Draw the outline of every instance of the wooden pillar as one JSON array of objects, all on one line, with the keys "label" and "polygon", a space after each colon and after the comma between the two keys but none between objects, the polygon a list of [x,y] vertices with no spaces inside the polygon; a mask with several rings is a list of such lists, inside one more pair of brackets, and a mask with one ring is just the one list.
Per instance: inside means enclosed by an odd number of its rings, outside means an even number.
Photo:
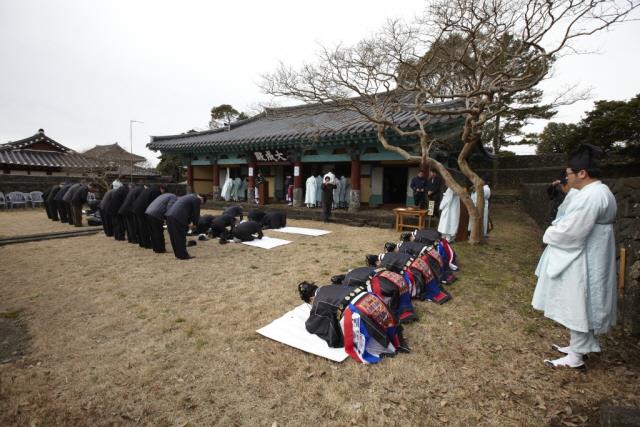
[{"label": "wooden pillar", "polygon": [[194,192],[193,185],[193,165],[189,164],[187,167],[187,193]]},{"label": "wooden pillar", "polygon": [[247,202],[251,203],[256,200],[255,195],[255,186],[256,164],[252,160],[249,164],[248,169],[249,169],[248,174],[247,197]]},{"label": "wooden pillar", "polygon": [[353,154],[351,162],[351,174],[350,178],[351,188],[349,192],[348,209],[351,212],[355,212],[359,210],[361,204],[360,199],[361,191],[361,162],[358,154]]},{"label": "wooden pillar", "polygon": [[294,164],[294,174],[293,183],[294,187],[293,192],[293,207],[302,207],[304,202],[303,198],[302,181],[302,164],[299,160],[295,160],[293,164]]},{"label": "wooden pillar", "polygon": [[213,164],[212,169],[213,176],[212,177],[212,189],[213,199],[215,200],[219,200],[220,196],[221,189],[220,188],[220,170],[219,166],[217,162]]}]

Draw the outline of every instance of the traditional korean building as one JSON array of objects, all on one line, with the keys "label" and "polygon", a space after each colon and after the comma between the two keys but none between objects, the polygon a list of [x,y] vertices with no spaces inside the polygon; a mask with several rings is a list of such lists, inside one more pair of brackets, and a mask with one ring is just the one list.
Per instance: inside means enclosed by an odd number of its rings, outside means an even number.
[{"label": "traditional korean building", "polygon": [[146,158],[129,152],[116,143],[108,145],[98,145],[84,152],[83,155],[92,158],[111,164],[113,167],[110,175],[116,176],[120,175],[128,177],[131,176],[138,178],[157,177],[161,175],[156,169],[146,168],[136,164],[146,162]]},{"label": "traditional korean building", "polygon": [[3,174],[30,175],[55,175],[64,176],[81,174],[85,171],[102,166],[101,162],[82,155],[50,138],[40,129],[35,135],[21,140],[7,143],[0,145],[0,168]]},{"label": "traditional korean building", "polygon": [[[294,205],[301,205],[303,200],[304,182],[310,176],[333,171],[337,177],[344,176],[350,180],[350,208],[357,208],[361,202],[369,205],[413,203],[412,194],[409,188],[410,179],[417,174],[418,164],[410,164],[398,154],[385,150],[378,140],[375,126],[355,112],[318,104],[268,109],[254,117],[233,123],[227,128],[173,135],[152,137],[148,148],[168,154],[181,155],[188,169],[188,183],[194,192],[219,194],[221,183],[228,177],[248,177],[252,189],[254,176],[259,170],[268,182],[268,194],[270,198],[283,199],[285,176],[294,176]],[[443,140],[459,141],[463,123],[462,116],[435,116],[428,126],[431,137]],[[388,137],[391,143],[402,147],[415,154],[421,153],[417,140],[399,137],[390,133]],[[417,126],[410,112],[400,112],[393,119],[404,130]],[[442,109],[447,107],[446,103],[438,106]]]},{"label": "traditional korean building", "polygon": [[63,145],[46,135],[42,128],[35,135],[21,140],[7,143],[0,145],[0,169],[2,174],[25,175],[80,176],[90,175],[97,169],[104,171],[108,177],[116,177],[120,175],[131,176],[136,180],[160,177],[160,173],[153,169],[144,168],[134,164],[146,160],[143,156],[131,155],[116,144],[96,147],[84,153],[79,153]]}]

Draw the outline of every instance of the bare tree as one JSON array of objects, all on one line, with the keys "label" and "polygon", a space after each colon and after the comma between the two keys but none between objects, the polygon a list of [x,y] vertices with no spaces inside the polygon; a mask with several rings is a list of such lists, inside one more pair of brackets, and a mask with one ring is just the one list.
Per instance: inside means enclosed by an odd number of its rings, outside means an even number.
[{"label": "bare tree", "polygon": [[[328,108],[347,109],[361,114],[363,118],[377,125],[378,140],[385,149],[399,154],[408,161],[420,161],[422,167],[430,166],[440,173],[449,187],[458,194],[469,212],[471,227],[470,243],[482,242],[482,222],[484,202],[483,181],[469,166],[468,157],[475,146],[482,147],[481,138],[484,125],[507,111],[509,105],[504,99],[512,99],[536,86],[548,74],[556,56],[572,52],[572,42],[580,38],[587,37],[629,19],[630,15],[638,6],[638,0],[557,0],[430,0],[423,18],[409,25],[392,20],[380,33],[353,46],[323,47],[317,62],[294,69],[283,64],[273,73],[264,76],[262,88],[271,95],[290,97],[304,102],[325,104]],[[458,164],[461,171],[472,182],[477,194],[476,206],[465,189],[455,181],[445,166],[430,156],[435,139],[431,137],[429,125],[444,116],[462,116],[464,120]],[[389,141],[392,134],[419,140],[420,154],[416,155]]]}]

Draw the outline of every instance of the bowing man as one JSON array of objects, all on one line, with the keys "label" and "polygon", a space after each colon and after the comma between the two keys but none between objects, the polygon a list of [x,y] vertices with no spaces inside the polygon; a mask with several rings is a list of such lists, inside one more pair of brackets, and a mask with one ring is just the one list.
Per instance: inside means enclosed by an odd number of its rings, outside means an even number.
[{"label": "bowing man", "polygon": [[196,228],[200,215],[200,207],[204,200],[199,194],[192,193],[178,198],[168,210],[166,214],[167,227],[175,257],[179,259],[184,260],[193,258],[188,253],[186,249],[186,238],[190,223]]}]

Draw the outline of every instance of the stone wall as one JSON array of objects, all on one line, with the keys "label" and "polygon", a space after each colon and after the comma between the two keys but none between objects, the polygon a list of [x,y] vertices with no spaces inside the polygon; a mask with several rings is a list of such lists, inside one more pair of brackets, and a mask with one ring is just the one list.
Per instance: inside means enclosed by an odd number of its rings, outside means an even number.
[{"label": "stone wall", "polygon": [[[490,177],[492,190],[518,190],[523,183],[547,183],[559,178],[560,173],[566,168],[566,154],[545,154],[543,155],[534,155],[516,156],[500,158],[494,162],[475,156],[471,161],[472,168],[481,176],[486,176]],[[610,163],[603,164],[602,169],[603,176],[613,178],[634,177],[640,169],[640,162],[628,162],[623,159],[613,157],[606,160]]]},{"label": "stone wall", "polygon": [[[615,227],[616,249],[616,256],[620,255],[620,248],[625,248],[627,257],[625,275],[624,296],[619,299],[619,320],[633,335],[640,334],[640,177],[631,177],[616,179],[605,179],[604,181],[612,190],[617,202],[618,215]],[[521,198],[525,210],[543,229],[547,227],[549,222],[550,203],[545,190],[547,184],[523,184],[521,190]]]},{"label": "stone wall", "polygon": [[[13,191],[27,192],[36,191],[44,191],[54,185],[62,182],[66,180],[74,181],[78,180],[91,180],[86,177],[67,177],[39,175],[20,175],[0,174],[0,192],[6,194]],[[148,184],[158,183],[167,186],[168,191],[180,195],[186,194],[186,185],[177,183],[168,183],[153,177],[152,179],[134,179],[134,182]]]},{"label": "stone wall", "polygon": [[[91,181],[86,177],[61,176],[41,175],[0,175],[0,191],[6,194],[15,191],[20,191],[24,193],[28,193],[32,191],[44,191],[54,185],[66,181],[78,181],[83,180]],[[167,191],[181,196],[188,193],[186,184],[174,183],[166,182],[161,179],[134,179],[134,183],[147,184],[161,184],[167,187]]]}]

